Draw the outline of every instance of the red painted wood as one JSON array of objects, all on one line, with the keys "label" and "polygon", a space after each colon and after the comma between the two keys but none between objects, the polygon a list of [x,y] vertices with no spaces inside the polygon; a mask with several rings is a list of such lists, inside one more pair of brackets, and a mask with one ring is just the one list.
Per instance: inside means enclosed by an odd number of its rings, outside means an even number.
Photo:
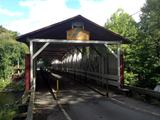
[{"label": "red painted wood", "polygon": [[30,89],[30,54],[26,54],[25,57],[25,91],[31,90]]}]

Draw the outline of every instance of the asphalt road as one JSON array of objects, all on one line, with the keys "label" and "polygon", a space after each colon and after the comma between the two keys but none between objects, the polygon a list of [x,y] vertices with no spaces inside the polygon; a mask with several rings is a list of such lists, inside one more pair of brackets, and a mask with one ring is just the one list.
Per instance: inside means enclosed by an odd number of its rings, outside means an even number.
[{"label": "asphalt road", "polygon": [[160,120],[160,118],[156,117],[146,113],[134,110],[131,109],[121,105],[117,104],[116,103],[111,101],[112,100],[108,100],[101,98],[95,98],[94,96],[94,99],[90,99],[86,101],[79,102],[75,102],[75,100],[73,103],[71,102],[67,104],[62,105],[65,110],[68,114],[72,120]]},{"label": "asphalt road", "polygon": [[[160,120],[160,117],[158,116],[152,115],[145,112],[144,112],[130,108],[125,105],[119,104],[119,103],[112,100],[102,96],[96,92],[88,88],[84,85],[70,80],[66,78],[64,80],[63,78],[59,80],[60,86],[60,92],[58,95],[58,102],[63,110],[60,110],[65,114],[67,114],[66,117],[67,120]],[[55,117],[51,114],[53,116],[52,119]]]},{"label": "asphalt road", "polygon": [[67,79],[63,81],[61,85],[61,92],[59,96],[59,101],[62,106],[62,107],[71,119],[72,120],[160,120],[160,117],[155,116],[144,112],[132,109],[126,106],[120,104],[110,99],[108,99],[100,95],[96,92],[88,88],[81,84],[77,84],[76,82],[69,82]]}]

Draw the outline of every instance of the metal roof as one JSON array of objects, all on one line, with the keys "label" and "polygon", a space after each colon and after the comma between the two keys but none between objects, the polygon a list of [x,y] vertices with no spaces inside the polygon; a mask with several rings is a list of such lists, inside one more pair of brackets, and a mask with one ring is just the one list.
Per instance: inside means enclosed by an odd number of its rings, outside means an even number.
[{"label": "metal roof", "polygon": [[44,39],[53,39],[62,40],[66,39],[67,30],[71,29],[73,23],[75,22],[79,22],[83,23],[84,27],[85,30],[89,31],[90,35],[90,39],[92,40],[99,41],[121,41],[122,43],[126,43],[127,39],[99,25],[91,21],[80,15],[73,17],[69,19],[65,20],[61,22],[56,23],[46,27],[33,31],[17,37],[17,40],[21,42],[27,43],[27,40],[35,38]]}]

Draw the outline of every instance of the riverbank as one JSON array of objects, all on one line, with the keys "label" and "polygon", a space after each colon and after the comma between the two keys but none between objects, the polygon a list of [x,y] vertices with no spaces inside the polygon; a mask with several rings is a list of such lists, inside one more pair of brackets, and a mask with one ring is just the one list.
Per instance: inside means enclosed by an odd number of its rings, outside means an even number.
[{"label": "riverbank", "polygon": [[24,85],[23,80],[16,82],[14,82],[10,80],[4,80],[0,79],[0,99],[1,97],[0,102],[0,120],[12,120],[15,116],[17,112],[17,107],[20,100],[21,102],[21,98],[23,94],[24,89]]},{"label": "riverbank", "polygon": [[23,93],[23,91],[19,92],[0,92],[0,97],[4,99],[0,99],[0,120],[12,120],[15,116],[18,110],[18,106],[20,102],[21,104],[21,100]]},{"label": "riverbank", "polygon": [[0,78],[0,92],[5,92],[18,91],[23,91],[24,89],[24,84],[23,80],[17,81],[19,82],[14,82],[10,80],[1,80]]},{"label": "riverbank", "polygon": [[2,110],[0,108],[0,120],[12,120],[16,114],[16,108],[10,108],[8,109],[6,108]]}]

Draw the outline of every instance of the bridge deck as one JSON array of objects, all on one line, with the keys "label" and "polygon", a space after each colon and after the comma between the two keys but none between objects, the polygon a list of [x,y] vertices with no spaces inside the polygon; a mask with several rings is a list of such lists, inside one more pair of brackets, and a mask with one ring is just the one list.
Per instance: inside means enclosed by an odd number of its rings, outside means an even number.
[{"label": "bridge deck", "polygon": [[[150,120],[159,120],[160,116],[160,109],[158,108],[152,108],[151,106],[147,106],[147,104],[142,104],[137,102],[137,101],[118,95],[112,94],[112,99],[108,99],[105,97],[96,92],[82,84],[77,83],[77,82],[63,76],[60,82],[60,92],[58,96],[58,100],[56,101],[53,96],[51,92],[49,92],[45,86],[43,90],[42,89],[36,92],[35,108],[36,114],[34,115],[34,119],[37,120],[90,120],[107,120],[105,119],[114,120],[126,120],[130,119],[131,120],[135,120],[135,116],[137,120],[143,120],[141,119]],[[158,114],[156,115],[151,114],[148,112],[144,111],[130,107],[131,105],[138,108],[147,109],[151,112],[156,113]],[[51,80],[49,77],[45,77],[47,78]],[[52,79],[53,81],[56,79]]]},{"label": "bridge deck", "polygon": [[65,116],[64,115],[60,109],[57,105],[56,101],[53,98],[52,94],[48,91],[39,91],[41,92],[36,92],[35,107],[35,111],[36,113],[34,115],[34,120],[66,120]]}]

